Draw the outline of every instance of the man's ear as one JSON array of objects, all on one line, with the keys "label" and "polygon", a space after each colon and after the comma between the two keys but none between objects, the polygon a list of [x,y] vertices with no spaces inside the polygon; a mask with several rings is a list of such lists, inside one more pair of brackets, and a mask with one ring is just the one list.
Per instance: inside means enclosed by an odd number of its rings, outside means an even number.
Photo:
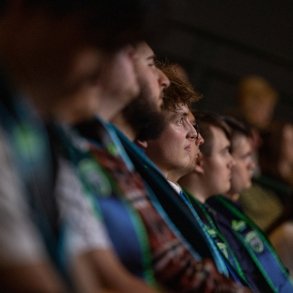
[{"label": "man's ear", "polygon": [[204,174],[204,170],[203,166],[204,162],[203,161],[203,157],[202,153],[199,153],[196,159],[195,167],[195,171],[200,174]]},{"label": "man's ear", "polygon": [[147,141],[139,140],[137,140],[135,141],[138,146],[145,150],[147,149],[148,145]]}]

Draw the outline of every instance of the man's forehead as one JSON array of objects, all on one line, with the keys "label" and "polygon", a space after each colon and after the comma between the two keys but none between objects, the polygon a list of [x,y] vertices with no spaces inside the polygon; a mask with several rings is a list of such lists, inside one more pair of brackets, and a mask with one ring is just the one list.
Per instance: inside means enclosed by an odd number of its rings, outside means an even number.
[{"label": "man's forehead", "polygon": [[136,54],[140,57],[146,58],[150,58],[150,59],[155,57],[155,55],[153,51],[147,43],[143,42],[141,43],[139,43],[136,48]]},{"label": "man's forehead", "polygon": [[179,106],[174,109],[170,110],[163,110],[163,112],[165,112],[166,117],[167,117],[172,120],[172,119],[176,119],[177,117],[181,117],[183,116],[189,119],[190,120],[196,120],[194,119],[190,119],[189,113],[190,113],[188,106],[179,105],[181,106],[179,108]]},{"label": "man's forehead", "polygon": [[244,135],[240,134],[236,136],[234,136],[232,142],[233,140],[233,145],[235,146],[235,150],[245,148],[247,151],[248,149],[252,151],[253,147],[251,138],[248,137]]},{"label": "man's forehead", "polygon": [[194,121],[196,121],[196,116],[191,112],[193,111],[189,110],[188,115],[189,120]]},{"label": "man's forehead", "polygon": [[180,103],[181,104],[178,104],[176,105],[174,110],[173,112],[177,114],[180,114],[189,115],[190,111],[191,112],[188,106],[188,105]]},{"label": "man's forehead", "polygon": [[230,141],[227,137],[224,131],[224,130],[219,127],[217,127],[213,125],[211,125],[210,128],[211,131],[213,136],[214,142],[215,143],[217,141],[222,143],[222,145],[229,146],[230,146]]}]

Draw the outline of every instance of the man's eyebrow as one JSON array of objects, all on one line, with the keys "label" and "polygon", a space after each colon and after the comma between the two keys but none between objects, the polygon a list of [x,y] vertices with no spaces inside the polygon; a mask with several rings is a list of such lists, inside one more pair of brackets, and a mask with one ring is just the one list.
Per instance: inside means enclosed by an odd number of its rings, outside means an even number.
[{"label": "man's eyebrow", "polygon": [[185,110],[183,109],[179,109],[175,110],[175,113],[179,115],[183,115],[184,117],[188,116],[189,113]]},{"label": "man's eyebrow", "polygon": [[154,60],[152,61],[156,60],[156,58],[155,54],[152,54],[148,56],[147,59],[148,60]]},{"label": "man's eyebrow", "polygon": [[179,117],[185,116],[184,113],[176,111],[172,111],[171,116],[170,115],[171,119],[177,119]]},{"label": "man's eyebrow", "polygon": [[224,151],[229,150],[227,151],[231,152],[231,144],[228,144],[221,149]]}]

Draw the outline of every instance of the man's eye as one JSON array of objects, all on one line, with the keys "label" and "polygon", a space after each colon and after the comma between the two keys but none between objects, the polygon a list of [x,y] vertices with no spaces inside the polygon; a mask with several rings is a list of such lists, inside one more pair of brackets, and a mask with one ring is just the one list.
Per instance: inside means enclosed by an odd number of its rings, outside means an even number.
[{"label": "man's eye", "polygon": [[246,154],[242,156],[242,159],[245,160],[252,160],[252,154]]},{"label": "man's eye", "polygon": [[231,153],[231,151],[230,147],[226,147],[228,148],[223,149],[223,154],[227,155]]}]

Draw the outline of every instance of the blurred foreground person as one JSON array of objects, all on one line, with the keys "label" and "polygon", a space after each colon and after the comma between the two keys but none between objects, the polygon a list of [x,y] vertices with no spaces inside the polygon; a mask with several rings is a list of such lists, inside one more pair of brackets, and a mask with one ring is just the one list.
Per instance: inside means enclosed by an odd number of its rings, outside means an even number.
[{"label": "blurred foreground person", "polygon": [[[92,235],[103,235],[103,228],[93,215],[89,204],[84,196],[73,194],[69,196],[70,206],[66,204],[65,197],[57,196],[58,191],[54,192],[57,182],[68,179],[71,183],[72,176],[63,176],[66,166],[61,163],[55,151],[54,142],[47,131],[45,123],[53,118],[59,120],[70,120],[71,102],[72,95],[85,86],[97,80],[97,76],[101,69],[102,60],[117,51],[127,43],[139,38],[142,28],[146,11],[142,1],[121,1],[121,9],[117,9],[112,1],[1,1],[0,31],[1,93],[0,103],[1,119],[1,146],[0,150],[1,168],[0,210],[2,215],[0,234],[0,289],[5,292],[63,292],[75,288],[82,292],[102,291],[102,287],[109,287],[111,283],[100,271],[104,260],[91,254],[92,250],[105,244],[105,238]],[[75,198],[79,202],[81,210],[78,219],[82,224],[74,225],[72,215]],[[95,100],[85,100],[83,106],[88,109],[98,107]],[[94,105],[88,106],[91,101]],[[108,18],[113,20],[110,24]]]},{"label": "blurred foreground person", "polygon": [[237,87],[236,97],[237,107],[236,111],[233,115],[245,122],[252,128],[252,138],[254,154],[253,157],[256,165],[254,173],[259,174],[260,170],[258,160],[258,149],[261,144],[261,139],[260,134],[268,128],[273,120],[275,109],[277,105],[279,97],[277,92],[269,82],[264,77],[256,75],[250,75],[242,77]]},{"label": "blurred foreground person", "polygon": [[267,80],[260,76],[254,75],[250,75],[252,76],[247,76],[241,79],[237,89],[237,93],[236,96],[238,104],[238,116],[251,126],[256,128],[258,130],[263,130],[267,128],[270,124],[273,119],[274,110],[278,101],[278,94],[275,89],[271,86]]}]

